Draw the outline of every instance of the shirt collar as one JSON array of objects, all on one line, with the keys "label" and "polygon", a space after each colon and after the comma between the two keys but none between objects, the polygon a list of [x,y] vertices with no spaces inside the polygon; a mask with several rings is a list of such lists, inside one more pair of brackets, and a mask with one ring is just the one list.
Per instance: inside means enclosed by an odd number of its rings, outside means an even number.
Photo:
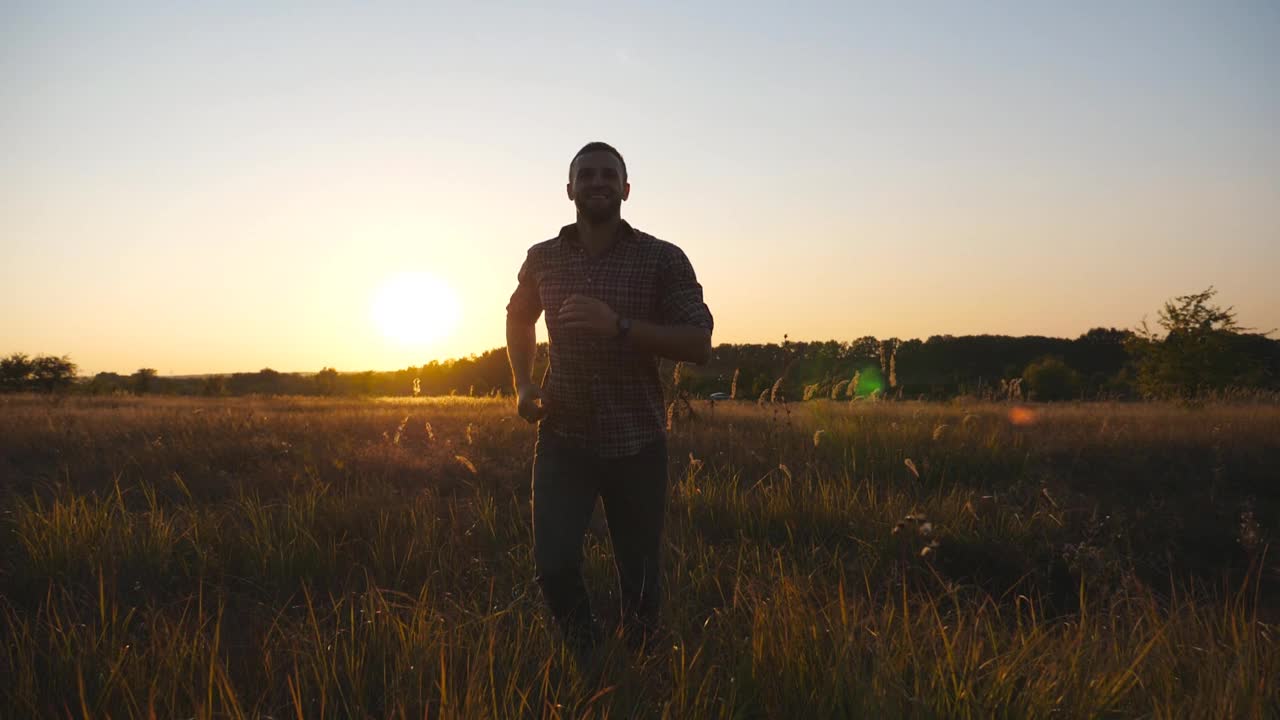
[{"label": "shirt collar", "polygon": [[[579,238],[577,224],[573,223],[562,227],[555,243],[558,248],[567,244],[571,247],[582,248]],[[636,230],[625,220],[620,218],[616,233],[618,242],[624,242],[635,238]]]}]

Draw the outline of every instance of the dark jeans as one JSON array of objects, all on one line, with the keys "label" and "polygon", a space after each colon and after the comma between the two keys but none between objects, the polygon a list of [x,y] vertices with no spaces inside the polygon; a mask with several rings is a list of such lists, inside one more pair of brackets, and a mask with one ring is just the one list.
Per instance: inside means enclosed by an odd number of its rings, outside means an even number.
[{"label": "dark jeans", "polygon": [[629,639],[641,639],[656,623],[660,600],[660,554],[667,490],[667,450],[665,438],[660,438],[631,457],[602,459],[587,451],[565,446],[549,433],[539,433],[533,467],[533,528],[536,577],[553,616],[571,645],[593,645],[599,638],[581,571],[584,536],[598,496],[602,499],[612,543],[622,602],[622,623]]}]

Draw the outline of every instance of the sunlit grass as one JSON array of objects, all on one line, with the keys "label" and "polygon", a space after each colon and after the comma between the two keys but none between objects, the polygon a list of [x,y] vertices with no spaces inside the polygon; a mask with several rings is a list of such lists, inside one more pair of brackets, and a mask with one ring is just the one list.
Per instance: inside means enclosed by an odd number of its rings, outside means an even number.
[{"label": "sunlit grass", "polygon": [[[529,474],[534,434],[506,401],[470,398],[384,400],[97,398],[57,399],[0,397],[1,532],[0,579],[0,704],[14,716],[303,717],[777,717],[800,712],[813,717],[1266,717],[1275,712],[1280,660],[1277,560],[1267,547],[1280,517],[1274,458],[1280,457],[1280,408],[1264,406],[1073,405],[1033,409],[1029,423],[1010,415],[1011,406],[815,401],[801,404],[695,403],[696,416],[676,418],[670,445],[672,487],[667,539],[666,636],[637,657],[615,643],[600,682],[586,685],[570,671],[541,610],[530,557]],[[606,539],[589,535],[585,567],[601,613],[617,611]]]}]

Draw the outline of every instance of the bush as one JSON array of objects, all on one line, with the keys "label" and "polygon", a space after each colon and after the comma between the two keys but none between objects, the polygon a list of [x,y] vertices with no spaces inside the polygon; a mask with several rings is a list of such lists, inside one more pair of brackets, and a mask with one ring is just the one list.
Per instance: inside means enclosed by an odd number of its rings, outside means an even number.
[{"label": "bush", "polygon": [[51,392],[69,387],[75,379],[77,367],[67,356],[60,357],[43,355],[31,358],[22,353],[14,353],[0,361],[0,389],[7,391],[37,390]]},{"label": "bush", "polygon": [[1057,401],[1077,398],[1081,385],[1080,375],[1060,358],[1055,356],[1047,356],[1028,365],[1022,375],[1023,383],[1030,399],[1040,401]]}]

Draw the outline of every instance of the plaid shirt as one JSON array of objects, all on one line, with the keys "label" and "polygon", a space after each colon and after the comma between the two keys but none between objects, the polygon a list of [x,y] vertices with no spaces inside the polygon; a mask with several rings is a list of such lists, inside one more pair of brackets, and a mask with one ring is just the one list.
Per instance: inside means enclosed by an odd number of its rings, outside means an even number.
[{"label": "plaid shirt", "polygon": [[518,274],[518,285],[506,307],[509,319],[533,325],[545,308],[550,360],[542,385],[546,414],[539,424],[539,433],[550,432],[573,446],[592,449],[598,457],[611,458],[633,455],[665,433],[665,409],[657,356],[625,347],[621,342],[563,329],[557,311],[569,295],[580,294],[600,299],[624,317],[668,325],[687,324],[711,330],[714,323],[689,260],[679,247],[637,230],[621,220],[616,241],[601,257],[591,259],[578,239],[576,225],[564,226],[557,237],[532,246]]}]

